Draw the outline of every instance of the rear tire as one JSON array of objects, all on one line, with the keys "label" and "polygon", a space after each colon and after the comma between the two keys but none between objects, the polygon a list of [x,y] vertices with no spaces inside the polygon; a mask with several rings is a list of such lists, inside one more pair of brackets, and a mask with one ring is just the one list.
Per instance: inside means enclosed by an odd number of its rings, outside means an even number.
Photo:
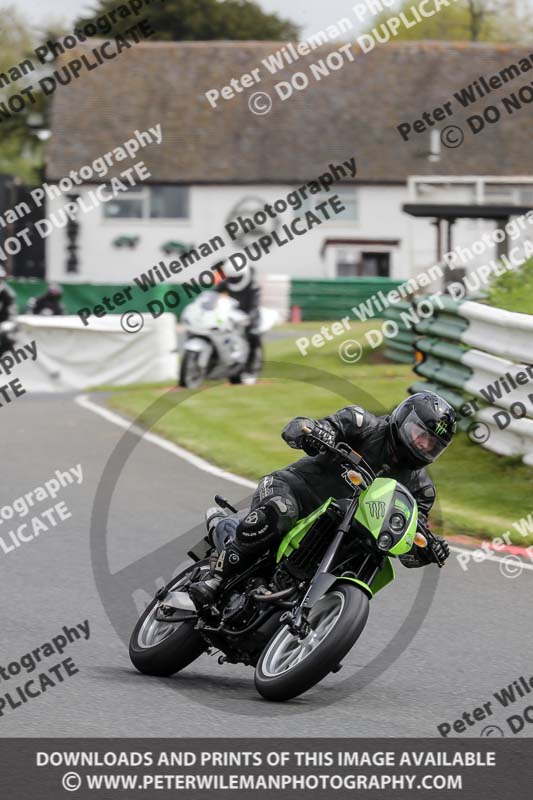
[{"label": "rear tire", "polygon": [[311,688],[337,667],[356,642],[365,626],[369,611],[369,600],[366,594],[356,586],[344,582],[334,586],[313,608],[310,614],[310,620],[314,635],[310,634],[302,643],[285,626],[276,633],[261,655],[255,670],[255,687],[264,698],[273,701],[286,701],[299,695]]},{"label": "rear tire", "polygon": [[[197,619],[176,624],[158,623],[155,619],[156,600],[154,599],[145,610],[138,621],[131,635],[129,650],[130,660],[137,670],[144,674],[162,677],[167,677],[185,668],[200,656],[209,647],[194,627]],[[191,571],[202,564],[190,565],[168,585],[169,590],[179,588]]]}]

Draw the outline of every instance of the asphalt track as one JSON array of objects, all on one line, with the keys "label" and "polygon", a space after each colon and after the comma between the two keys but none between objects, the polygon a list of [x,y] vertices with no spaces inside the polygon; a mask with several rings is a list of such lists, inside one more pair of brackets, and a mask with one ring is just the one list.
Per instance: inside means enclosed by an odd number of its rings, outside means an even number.
[{"label": "asphalt track", "polygon": [[[339,672],[299,699],[284,705],[271,705],[256,695],[251,668],[219,666],[214,658],[204,656],[179,676],[163,680],[141,676],[131,667],[124,641],[136,618],[135,601],[140,607],[163,579],[169,579],[184,550],[183,540],[192,541],[199,535],[192,532],[217,491],[238,502],[248,497],[251,489],[210,474],[151,441],[138,440],[120,475],[111,502],[107,530],[97,529],[91,553],[91,514],[97,488],[107,462],[124,434],[124,429],[76,404],[74,396],[25,397],[2,409],[4,478],[0,491],[0,507],[49,480],[56,470],[82,464],[83,484],[66,487],[55,501],[64,500],[73,517],[8,554],[0,553],[2,582],[2,638],[0,664],[4,666],[59,634],[63,628],[89,619],[91,639],[70,644],[63,656],[74,660],[79,672],[14,710],[5,708],[0,720],[0,736],[232,736],[265,737],[301,735],[316,736],[438,736],[437,725],[454,719],[493,698],[492,694],[521,676],[533,675],[530,610],[533,571],[527,570],[513,580],[502,576],[499,561],[473,565],[465,574],[453,556],[439,575],[432,604],[407,649],[390,644],[404,623],[425,573],[432,572],[424,597],[432,593],[438,568],[410,571],[398,568],[396,581],[372,601],[368,626]],[[486,724],[497,724],[510,736],[504,718],[526,706],[528,697],[506,710],[493,703],[495,715],[468,728],[464,736],[479,736]],[[101,556],[107,551],[112,575],[106,578]],[[0,680],[2,694],[22,681]],[[427,610],[416,606],[410,618],[414,623]],[[11,527],[7,521],[0,523],[0,537]],[[51,656],[39,670],[60,660]],[[39,511],[52,504],[42,502]]]}]

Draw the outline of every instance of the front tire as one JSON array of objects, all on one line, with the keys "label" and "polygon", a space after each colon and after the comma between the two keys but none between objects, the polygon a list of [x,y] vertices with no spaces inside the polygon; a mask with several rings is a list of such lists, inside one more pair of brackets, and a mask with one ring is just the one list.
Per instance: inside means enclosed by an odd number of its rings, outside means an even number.
[{"label": "front tire", "polygon": [[[144,674],[162,677],[167,677],[185,668],[199,657],[207,648],[207,644],[194,628],[197,619],[180,623],[159,623],[155,618],[157,602],[155,598],[143,612],[132,633],[129,648],[130,660],[137,670]],[[168,585],[169,589],[178,590],[185,584],[191,571],[196,569],[202,564],[195,564],[187,568]]]},{"label": "front tire", "polygon": [[193,351],[185,351],[181,362],[179,384],[182,388],[195,389],[199,388],[206,379],[207,369],[199,364],[200,353]]},{"label": "front tire", "polygon": [[255,678],[256,689],[264,698],[274,701],[286,701],[303,693],[319,682],[339,664],[356,642],[365,626],[369,611],[369,600],[366,594],[356,586],[341,582],[318,601],[309,614],[312,632],[301,641],[285,626],[277,632],[263,652],[256,667]]}]

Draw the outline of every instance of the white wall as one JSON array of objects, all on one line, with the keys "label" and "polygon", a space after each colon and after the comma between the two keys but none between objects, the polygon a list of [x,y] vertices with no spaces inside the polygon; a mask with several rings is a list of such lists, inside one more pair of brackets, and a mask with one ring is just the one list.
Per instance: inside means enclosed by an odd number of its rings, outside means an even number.
[{"label": "white wall", "polygon": [[[192,186],[190,194],[190,219],[183,221],[104,219],[102,207],[79,215],[80,228],[78,242],[79,273],[66,273],[67,247],[66,229],[56,229],[47,239],[47,278],[58,281],[112,283],[126,282],[163,259],[169,259],[160,249],[164,241],[175,240],[197,245],[219,234],[229,243],[231,239],[224,229],[229,214],[247,197],[259,198],[264,203],[272,203],[294,190],[293,186]],[[399,211],[406,198],[405,187],[372,187],[358,186],[358,220],[327,222],[281,248],[276,248],[255,265],[259,272],[291,275],[297,277],[333,277],[321,253],[322,245],[327,238],[390,238],[405,239],[407,217]],[[407,277],[409,266],[404,243],[393,261],[393,277]],[[140,242],[135,249],[113,247],[112,240],[123,235],[140,237]],[[49,202],[47,213],[50,218],[63,204],[62,199]],[[208,268],[219,258],[219,254],[202,262],[202,268]],[[304,209],[294,212],[283,216],[283,222],[289,222],[292,214],[300,215]],[[192,276],[201,270],[198,265],[186,272]],[[87,199],[90,186],[81,191],[81,197]],[[230,245],[220,256],[236,248]]]},{"label": "white wall", "polygon": [[[254,197],[263,204],[272,203],[294,190],[294,186],[192,186],[190,192],[190,219],[185,221],[104,219],[102,207],[79,215],[80,229],[78,241],[79,273],[66,273],[67,241],[65,229],[55,229],[46,241],[47,278],[57,281],[110,283],[125,283],[163,259],[168,261],[178,256],[165,256],[161,249],[163,242],[175,240],[196,246],[219,234],[229,243],[231,239],[224,229],[229,214],[246,198]],[[391,277],[403,281],[433,266],[436,252],[436,231],[430,220],[410,217],[400,210],[409,199],[406,186],[372,186],[357,184],[358,212],[355,221],[333,221],[327,222],[281,248],[276,248],[255,265],[259,272],[265,274],[287,274],[293,277],[322,278],[335,278],[335,258],[330,249],[325,258],[320,254],[325,240],[333,238],[398,239],[400,243],[397,249],[391,249]],[[468,246],[484,232],[494,229],[495,223],[464,219],[456,223],[453,230],[453,246]],[[231,246],[182,273],[181,278],[193,277],[236,248]],[[123,235],[140,237],[140,242],[135,249],[113,247],[112,240]],[[47,212],[49,217],[64,204],[63,200],[50,201]],[[495,257],[493,250],[470,264],[470,269]],[[86,199],[91,187],[85,187],[80,194]],[[443,223],[443,250],[446,251],[445,228]],[[458,198],[449,196],[438,199],[442,201]],[[282,222],[290,221],[291,216],[286,214]],[[293,213],[301,216],[305,208]]]}]

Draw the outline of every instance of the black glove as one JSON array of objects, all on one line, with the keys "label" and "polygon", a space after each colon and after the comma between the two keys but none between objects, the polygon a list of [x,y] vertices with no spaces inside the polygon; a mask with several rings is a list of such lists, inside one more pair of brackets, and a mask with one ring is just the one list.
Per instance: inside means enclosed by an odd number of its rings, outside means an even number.
[{"label": "black glove", "polygon": [[450,549],[446,540],[442,537],[431,534],[428,543],[428,551],[432,562],[439,564],[444,564],[450,554]]},{"label": "black glove", "polygon": [[426,529],[422,532],[428,540],[428,546],[423,548],[415,545],[412,549],[410,553],[400,556],[399,559],[404,566],[408,568],[417,568],[425,566],[431,563],[443,564],[448,557],[450,553],[449,547],[445,539],[434,535]]},{"label": "black glove", "polygon": [[308,418],[299,417],[290,421],[283,430],[281,435],[285,442],[293,449],[302,449],[306,435],[303,429],[308,428],[312,430],[316,425],[314,421]]},{"label": "black glove", "polygon": [[327,444],[333,446],[335,443],[335,433],[331,430],[318,426],[315,421],[308,418],[296,418],[287,424],[282,433],[282,437],[286,442],[290,446],[296,449],[303,449],[306,454],[313,456],[317,455],[320,451],[320,444],[309,437],[308,433],[303,430],[306,428],[310,429],[312,435],[318,437]]}]

